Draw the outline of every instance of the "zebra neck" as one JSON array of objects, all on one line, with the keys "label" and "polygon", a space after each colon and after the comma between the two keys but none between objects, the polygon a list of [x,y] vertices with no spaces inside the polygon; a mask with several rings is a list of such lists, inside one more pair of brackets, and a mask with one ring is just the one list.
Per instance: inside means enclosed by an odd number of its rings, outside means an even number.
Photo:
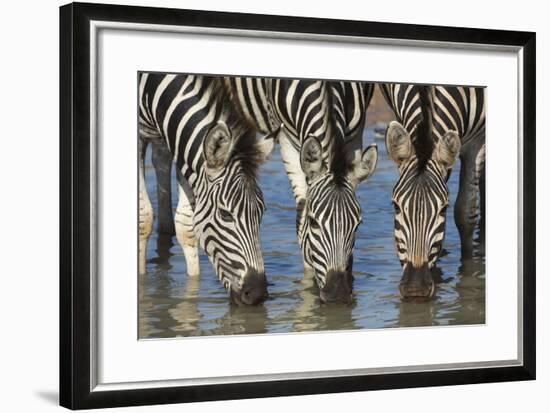
[{"label": "zebra neck", "polygon": [[206,172],[202,166],[203,163],[201,161],[201,167],[195,169],[188,164],[187,163],[177,167],[181,174],[190,187],[196,197],[201,187],[204,183],[207,178],[206,176]]}]

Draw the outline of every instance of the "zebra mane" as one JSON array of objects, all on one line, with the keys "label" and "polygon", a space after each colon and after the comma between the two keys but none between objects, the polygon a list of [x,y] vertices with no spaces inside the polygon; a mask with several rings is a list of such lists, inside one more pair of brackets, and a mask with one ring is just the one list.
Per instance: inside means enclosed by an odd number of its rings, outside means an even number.
[{"label": "zebra mane", "polygon": [[413,141],[413,146],[417,157],[419,170],[423,170],[427,164],[432,155],[435,145],[432,132],[433,126],[433,113],[434,109],[433,100],[433,91],[431,86],[417,86],[419,96],[421,112],[421,118],[416,128],[416,135]]},{"label": "zebra mane", "polygon": [[339,133],[334,116],[332,115],[334,95],[333,94],[332,86],[327,83],[328,91],[327,95],[328,105],[331,111],[331,115],[328,121],[330,125],[329,129],[332,134],[332,141],[331,156],[329,168],[333,175],[334,183],[338,186],[342,186],[344,183],[352,167],[352,162],[346,150],[345,137]]},{"label": "zebra mane", "polygon": [[264,160],[264,156],[258,145],[256,135],[256,126],[246,118],[242,112],[239,104],[232,95],[230,91],[224,84],[223,79],[216,77],[212,78],[215,83],[215,88],[213,92],[217,98],[218,104],[221,109],[218,119],[225,121],[232,135],[236,141],[233,150],[233,159],[239,162],[245,176],[255,181],[260,167]]},{"label": "zebra mane", "polygon": [[335,184],[339,186],[343,185],[352,167],[352,161],[348,155],[344,139],[336,135],[333,143],[332,156],[330,166],[330,170],[333,175]]}]

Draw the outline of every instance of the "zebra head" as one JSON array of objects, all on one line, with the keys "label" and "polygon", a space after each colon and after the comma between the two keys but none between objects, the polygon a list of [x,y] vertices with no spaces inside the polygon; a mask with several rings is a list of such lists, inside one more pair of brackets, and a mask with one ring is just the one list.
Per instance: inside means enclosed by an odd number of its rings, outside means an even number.
[{"label": "zebra head", "polygon": [[355,194],[356,186],[370,176],[375,169],[377,161],[377,145],[371,145],[355,159],[349,159],[343,145],[335,144],[333,148],[334,153],[329,166],[324,160],[321,143],[314,136],[310,136],[303,143],[300,155],[300,162],[308,184],[305,203],[302,212],[304,219],[300,235],[301,246],[306,263],[313,268],[316,281],[320,289],[320,298],[322,302],[333,302],[350,303],[352,299],[352,268],[355,233],[361,221],[361,210]]},{"label": "zebra head", "polygon": [[258,185],[256,177],[258,167],[269,155],[274,147],[274,133],[257,140],[254,133],[238,124],[233,124],[219,121],[208,132],[203,142],[204,172],[201,176],[202,186],[196,199],[195,228],[201,246],[206,252],[220,280],[235,303],[252,305],[260,303],[267,295],[267,285],[259,237],[260,224],[265,208],[262,193]]},{"label": "zebra head", "polygon": [[447,181],[460,149],[461,143],[459,136],[455,131],[447,131],[436,143],[432,138],[431,122],[427,111],[423,110],[423,120],[417,125],[415,140],[401,124],[395,121],[391,122],[386,133],[386,146],[390,157],[398,166],[400,176],[393,190],[392,199],[395,211],[394,222],[394,231],[397,253],[403,269],[399,290],[401,297],[405,299],[428,299],[433,296],[435,289],[435,282],[431,272],[440,254],[445,233],[446,211],[449,200]]}]

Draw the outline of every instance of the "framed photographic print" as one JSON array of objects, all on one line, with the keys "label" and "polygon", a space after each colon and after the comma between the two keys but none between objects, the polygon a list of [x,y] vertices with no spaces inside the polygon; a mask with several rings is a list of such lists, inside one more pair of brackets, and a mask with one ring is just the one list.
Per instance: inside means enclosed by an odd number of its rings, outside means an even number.
[{"label": "framed photographic print", "polygon": [[60,8],[60,152],[61,156],[60,397],[62,406],[77,409],[535,379],[535,33],[154,8],[72,3]]}]

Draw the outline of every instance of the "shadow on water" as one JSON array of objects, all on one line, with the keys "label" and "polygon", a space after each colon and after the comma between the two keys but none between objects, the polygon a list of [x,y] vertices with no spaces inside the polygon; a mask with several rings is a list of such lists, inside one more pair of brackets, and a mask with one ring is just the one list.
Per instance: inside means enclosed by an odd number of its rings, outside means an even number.
[{"label": "shadow on water", "polygon": [[[398,295],[398,286],[402,271],[396,256],[393,237],[393,210],[391,206],[391,190],[397,179],[396,166],[387,158],[382,139],[378,142],[379,160],[376,172],[368,182],[358,187],[357,196],[362,208],[363,222],[356,236],[354,260],[354,301],[352,305],[322,305],[319,301],[319,291],[311,274],[304,274],[301,253],[295,236],[295,206],[289,183],[277,149],[260,171],[260,182],[267,207],[262,223],[261,238],[270,297],[262,305],[254,307],[241,307],[231,304],[204,252],[200,257],[201,277],[187,277],[184,256],[174,236],[157,235],[156,222],[148,244],[146,274],[139,276],[139,338],[150,338],[214,335],[276,333],[328,330],[348,330],[374,328],[476,324],[485,323],[485,261],[478,258],[464,265],[460,260],[460,243],[452,212],[458,186],[458,164],[454,169],[448,184],[452,197],[447,219],[447,230],[444,247],[445,252],[438,262],[440,280],[433,300],[421,303],[402,302]],[[154,210],[157,206],[154,171],[148,154],[146,165],[146,181]],[[374,128],[369,128],[364,135],[365,144],[375,140]],[[178,199],[173,199],[174,209]]]}]

